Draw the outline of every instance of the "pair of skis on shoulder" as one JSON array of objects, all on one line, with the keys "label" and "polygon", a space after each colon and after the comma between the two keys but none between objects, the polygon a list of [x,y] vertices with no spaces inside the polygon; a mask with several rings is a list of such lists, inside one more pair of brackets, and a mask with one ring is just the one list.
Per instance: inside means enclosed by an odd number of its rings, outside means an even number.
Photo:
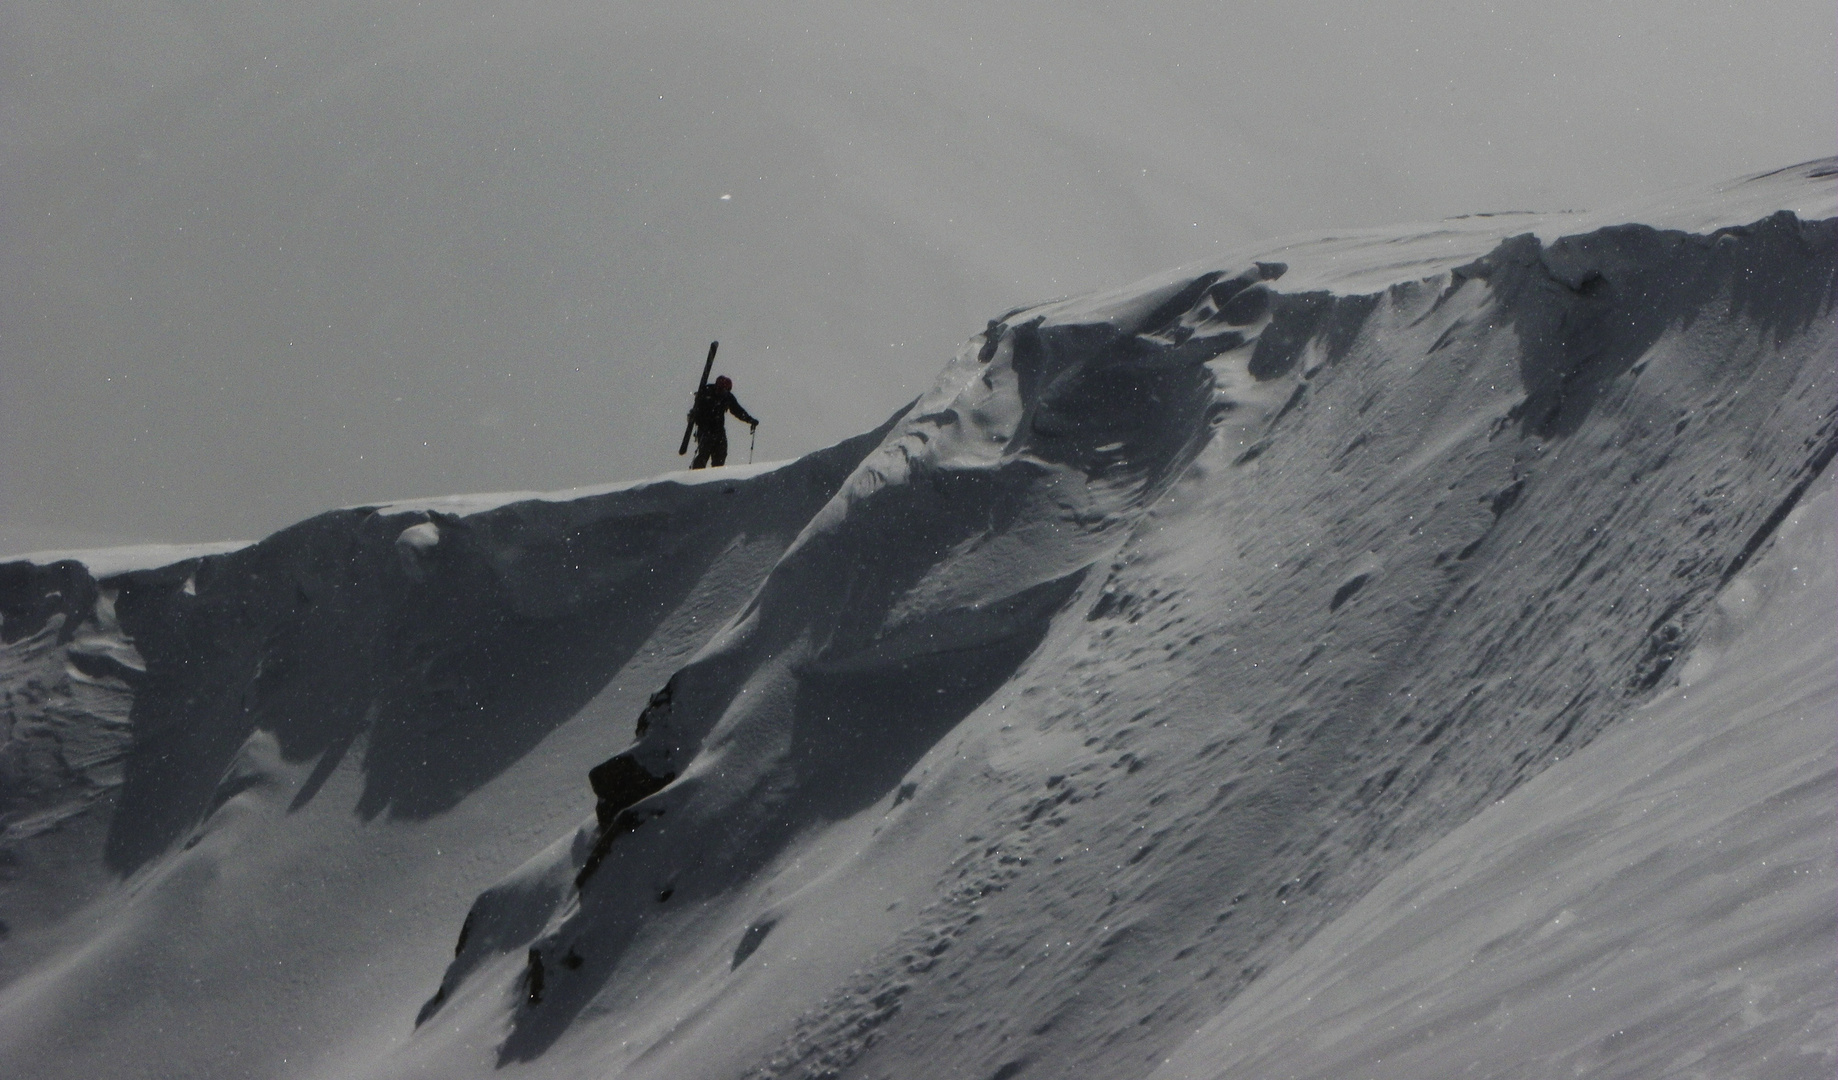
[{"label": "pair of skis on shoulder", "polygon": [[[699,381],[696,396],[692,401],[699,400],[701,392],[707,385],[709,376],[719,343],[712,340]],[[678,451],[679,457],[687,453],[694,425],[693,408],[692,414],[686,423],[686,427]]]}]

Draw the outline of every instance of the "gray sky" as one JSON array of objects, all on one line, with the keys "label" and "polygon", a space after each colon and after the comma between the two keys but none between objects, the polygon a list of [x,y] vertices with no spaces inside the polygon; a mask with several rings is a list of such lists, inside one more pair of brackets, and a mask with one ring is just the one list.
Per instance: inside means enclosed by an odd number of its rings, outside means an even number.
[{"label": "gray sky", "polygon": [[1316,227],[1368,225],[1486,210],[1585,208],[1821,157],[1838,150],[1838,9],[1827,0],[1733,3],[1548,0],[1542,4],[1231,2],[899,4],[844,0],[791,4],[540,2],[297,0],[293,4],[0,1],[0,549],[257,536],[334,505],[444,492],[565,487],[670,471],[699,360],[713,337],[740,399],[761,419],[760,459],[795,455],[868,428],[923,388],[963,340],[1010,306],[1132,279],[1227,246]]}]

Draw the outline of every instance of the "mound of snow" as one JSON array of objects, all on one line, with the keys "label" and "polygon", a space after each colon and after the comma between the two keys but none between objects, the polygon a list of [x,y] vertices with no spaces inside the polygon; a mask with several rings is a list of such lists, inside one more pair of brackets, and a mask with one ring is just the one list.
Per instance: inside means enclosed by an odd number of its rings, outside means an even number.
[{"label": "mound of snow", "polygon": [[[108,824],[68,850],[100,883],[16,933],[28,958],[0,989],[0,1064],[23,1075],[108,1075],[129,1038],[156,1068],[207,1076],[734,1076],[1233,1075],[1287,1060],[1302,1022],[1318,1073],[1399,1049],[1418,1074],[1574,1038],[1577,1066],[1646,1064],[1673,1024],[1719,1067],[1764,1069],[1758,1040],[1817,1021],[1799,952],[1764,935],[1830,942],[1830,925],[1804,918],[1821,873],[1741,883],[1704,837],[1806,870],[1806,791],[1827,744],[1791,724],[1766,744],[1791,751],[1721,802],[1659,802],[1667,777],[1769,758],[1741,738],[1812,692],[1814,636],[1793,652],[1725,624],[1800,540],[1770,548],[1838,451],[1833,379],[1838,170],[1827,161],[1607,220],[1491,217],[1297,243],[990,320],[921,399],[879,431],[797,462],[548,497],[489,496],[337,510],[237,552],[96,580],[74,565],[20,569],[6,610],[44,671],[108,603],[145,674],[124,682],[131,734],[118,789],[80,817]],[[1400,1034],[1394,987],[1453,1024],[1474,993],[1539,1006],[1541,1018],[1458,1059],[1445,1023]],[[1755,933],[1714,955],[1578,959],[1619,928],[1651,943],[1715,926]],[[1662,975],[1722,993],[1734,960],[1759,1034],[1724,1037],[1728,1009],[1636,1001]],[[1564,1012],[1540,993],[1614,974],[1601,1015]],[[1751,696],[1741,729],[1719,728],[1693,704]],[[1430,970],[1448,956],[1485,957],[1459,994]],[[1675,883],[1651,919],[1600,908]],[[1792,817],[1779,841],[1746,824],[1760,805]],[[1538,888],[1505,912],[1466,901]],[[27,849],[23,881],[61,873]],[[1460,864],[1443,844],[1487,846]],[[1341,964],[1358,983],[1321,990]]]}]

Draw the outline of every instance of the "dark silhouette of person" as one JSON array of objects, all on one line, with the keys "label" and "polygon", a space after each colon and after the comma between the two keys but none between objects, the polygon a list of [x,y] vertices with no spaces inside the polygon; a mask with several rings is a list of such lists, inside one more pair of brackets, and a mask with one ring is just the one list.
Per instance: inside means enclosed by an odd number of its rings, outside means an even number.
[{"label": "dark silhouette of person", "polygon": [[691,469],[701,469],[708,465],[719,467],[725,465],[728,449],[724,417],[729,413],[755,429],[759,422],[740,405],[732,393],[732,380],[724,374],[700,389],[695,396],[689,418],[694,427],[697,449],[691,465]]}]

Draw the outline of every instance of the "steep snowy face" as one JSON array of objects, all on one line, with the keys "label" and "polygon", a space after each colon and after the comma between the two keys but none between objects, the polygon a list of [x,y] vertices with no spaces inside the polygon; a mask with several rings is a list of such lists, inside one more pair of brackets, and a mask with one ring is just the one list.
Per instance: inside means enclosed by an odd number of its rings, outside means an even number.
[{"label": "steep snowy face", "polygon": [[[968,346],[799,536],[736,625],[674,679],[644,718],[633,760],[653,776],[677,776],[709,742],[698,770],[720,772],[725,786],[779,783],[814,793],[835,787],[805,774],[741,779],[722,761],[731,742],[764,725],[789,734],[817,721],[801,710],[752,719],[784,678],[799,684],[793,696],[839,679],[858,685],[816,693],[854,699],[877,683],[899,701],[942,690],[926,684],[943,677],[979,699],[1010,675],[1093,564],[1111,553],[1198,449],[1216,402],[1207,360],[1246,342],[1216,312],[1223,297],[1258,292],[1240,326],[1253,322],[1269,302],[1254,272],[1227,281],[1210,274],[1164,298],[1139,299],[1106,321],[1057,322],[1021,311],[997,322]],[[753,754],[749,768],[796,768],[791,760]],[[858,777],[867,764],[858,756],[823,755]],[[845,738],[865,735],[849,723],[835,734]],[[960,719],[964,702],[954,701],[950,722]],[[896,774],[912,762],[889,761]]]},{"label": "steep snowy face", "polygon": [[[507,1065],[557,1077],[1146,1076],[1210,1018],[1225,1032],[1257,1030],[1260,978],[1440,839],[1524,790],[1673,683],[1708,616],[1837,454],[1838,166],[1825,161],[1665,206],[1650,220],[1510,217],[1306,240],[1109,293],[1009,312],[964,346],[929,392],[881,431],[791,464],[566,499],[397,505],[327,514],[242,551],[114,577],[40,565],[0,582],[16,668],[50,687],[67,664],[113,683],[73,730],[103,730],[131,700],[130,739],[107,744],[124,777],[82,820],[116,807],[107,830],[70,848],[97,868],[81,887],[46,895],[59,912],[102,891],[81,920],[33,916],[30,969],[0,990],[0,1064],[33,1076],[107,1073],[111,1038],[137,1036],[160,1065],[199,1075],[484,1077]],[[1179,1067],[1204,1076],[1212,1043],[1199,1040]],[[43,710],[15,695],[13,731]],[[35,806],[75,805],[57,782]],[[184,1001],[182,1025],[146,1003]]]},{"label": "steep snowy face", "polygon": [[0,573],[0,941],[0,1071],[12,1076],[115,1075],[138,1062],[169,1076],[297,1075],[304,1061],[342,1061],[347,1041],[405,1036],[470,899],[591,806],[581,768],[622,745],[635,705],[739,610],[796,534],[880,438],[879,431],[797,461],[554,496],[469,496],[333,511],[238,551],[124,550],[10,562]]},{"label": "steep snowy face", "polygon": [[[786,552],[745,612],[651,699],[630,749],[596,769],[597,819],[476,904],[456,959],[421,1018],[442,1017],[387,1071],[467,1068],[453,1034],[507,1022],[493,1059],[630,1075],[1134,1075],[1405,859],[1620,719],[1666,680],[1717,592],[1762,546],[1838,449],[1832,366],[1835,223],[1783,213],[1701,234],[1625,225],[1545,243],[1525,233],[1472,260],[1376,292],[1278,291],[1287,267],[1271,259],[1100,298],[1011,313],[974,340]],[[1795,181],[1830,186],[1830,168],[1807,168]],[[1320,279],[1306,246],[1283,255]]]},{"label": "steep snowy face", "polygon": [[1779,530],[1776,542],[1725,587],[1677,684],[1583,750],[1484,811],[1398,870],[1169,1055],[1153,1080],[1203,1080],[1267,1076],[1320,1080],[1457,1075],[1819,1077],[1838,1067],[1838,989],[1832,975],[1833,881],[1838,875],[1831,802],[1838,780],[1838,676],[1831,623],[1838,608],[1838,490],[1829,467]]},{"label": "steep snowy face", "polygon": [[[38,566],[19,562],[0,567],[0,770],[0,852],[0,942],[39,925],[56,922],[107,888],[110,875],[95,854],[100,848],[131,745],[130,713],[135,689],[146,673],[141,658],[114,615],[114,593],[101,591],[85,568],[71,559]],[[41,958],[38,950],[15,939],[0,954],[0,981],[10,981]]]},{"label": "steep snowy face", "polygon": [[466,517],[403,506],[335,511],[220,559],[128,576],[119,583],[118,610],[152,666],[136,701],[135,740],[106,854],[113,869],[130,872],[169,847],[214,804],[229,798],[223,771],[254,730],[272,731],[285,758],[318,763],[293,805],[304,805],[360,739],[365,782],[358,814],[421,818],[447,811],[585,705],[713,563],[724,559],[727,573],[772,557],[829,492],[849,460],[846,450],[742,487],[657,485],[559,505],[522,503]]},{"label": "steep snowy face", "polygon": [[[1104,318],[1054,319],[1046,314],[1012,313],[971,342],[789,548],[738,620],[660,690],[638,721],[638,743],[594,772],[601,827],[573,875],[531,870],[552,886],[539,902],[524,874],[475,909],[464,947],[423,1018],[434,1015],[484,952],[515,939],[499,923],[527,925],[532,901],[558,910],[570,896],[569,876],[591,895],[549,945],[532,953],[531,998],[548,1002],[505,1046],[511,1057],[538,1054],[620,960],[619,944],[645,925],[663,894],[678,910],[714,902],[783,853],[793,836],[854,816],[883,798],[935,743],[1013,676],[1096,564],[1111,555],[1203,444],[1216,398],[1208,360],[1231,350],[1247,351],[1268,319],[1267,265],[1230,278],[1217,274],[1121,303]],[[540,973],[558,961],[571,973],[565,980]],[[618,869],[600,870],[610,852]]]}]

